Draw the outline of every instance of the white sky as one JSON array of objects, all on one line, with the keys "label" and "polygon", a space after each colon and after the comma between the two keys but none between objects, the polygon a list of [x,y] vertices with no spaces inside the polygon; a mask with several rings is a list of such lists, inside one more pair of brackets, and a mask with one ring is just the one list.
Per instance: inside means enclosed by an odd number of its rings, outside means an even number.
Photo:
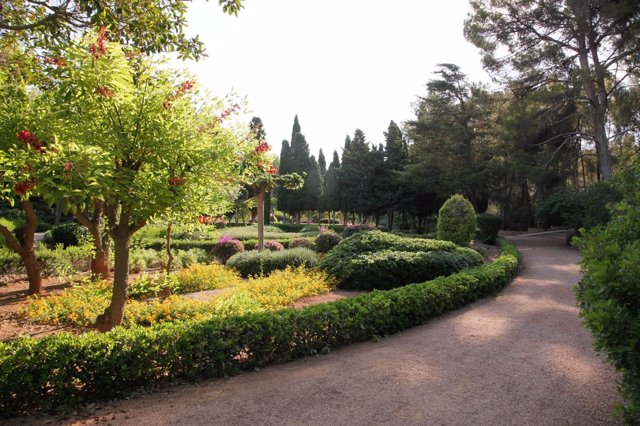
[{"label": "white sky", "polygon": [[237,17],[224,15],[214,0],[207,2],[195,1],[189,5],[189,35],[198,34],[204,43],[209,57],[197,62],[180,63],[196,76],[199,83],[221,96],[233,90],[247,97],[251,114],[261,117],[274,152],[279,155],[282,139],[290,140],[294,114],[298,115],[312,155],[317,156],[321,147],[329,163],[334,149],[340,153],[346,135],[361,127],[369,141],[378,144],[384,142],[383,133],[392,119],[399,124],[414,117],[412,106],[417,96],[426,94],[425,85],[438,63],[456,63],[474,81],[490,81],[481,67],[479,52],[463,38],[463,22],[469,10],[468,0],[248,0]]}]

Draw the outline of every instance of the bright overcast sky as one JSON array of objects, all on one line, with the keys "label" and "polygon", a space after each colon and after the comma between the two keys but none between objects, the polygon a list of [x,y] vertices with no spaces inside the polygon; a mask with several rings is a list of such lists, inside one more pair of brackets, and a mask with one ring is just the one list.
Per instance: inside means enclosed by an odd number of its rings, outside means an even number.
[{"label": "bright overcast sky", "polygon": [[315,157],[321,147],[329,163],[334,149],[340,153],[346,134],[352,135],[356,128],[363,129],[369,142],[377,144],[384,142],[383,133],[392,119],[400,124],[414,117],[412,106],[417,96],[425,94],[425,85],[438,63],[456,63],[475,81],[489,81],[481,67],[479,52],[463,38],[463,22],[469,10],[468,0],[246,0],[244,9],[235,17],[223,14],[215,1],[195,1],[189,5],[189,34],[198,34],[205,45],[209,56],[197,63],[180,64],[197,76],[197,81],[219,96],[232,91],[247,96],[250,113],[261,117],[275,153],[279,155],[282,139],[290,139],[294,114],[298,115],[303,132]]}]

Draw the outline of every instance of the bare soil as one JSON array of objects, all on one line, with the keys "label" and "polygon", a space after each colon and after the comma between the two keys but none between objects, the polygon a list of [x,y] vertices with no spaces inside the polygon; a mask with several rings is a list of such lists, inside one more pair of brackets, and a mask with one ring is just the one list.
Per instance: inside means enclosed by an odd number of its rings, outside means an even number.
[{"label": "bare soil", "polygon": [[578,253],[564,245],[562,239],[547,237],[511,237],[524,256],[524,269],[509,287],[496,297],[484,299],[426,324],[378,341],[351,345],[327,355],[309,358],[222,380],[208,380],[198,385],[176,385],[129,400],[88,406],[70,416],[12,419],[10,424],[212,425],[260,425],[376,425],[380,424],[425,425],[593,425],[615,423],[610,414],[618,400],[614,371],[592,350],[590,333],[580,324],[572,287],[579,279]]}]

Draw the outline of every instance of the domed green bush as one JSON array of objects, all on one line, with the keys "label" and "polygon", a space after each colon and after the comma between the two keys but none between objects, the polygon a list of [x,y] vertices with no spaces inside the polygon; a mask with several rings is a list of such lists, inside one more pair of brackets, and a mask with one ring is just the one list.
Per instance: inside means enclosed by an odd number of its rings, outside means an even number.
[{"label": "domed green bush", "polygon": [[388,289],[424,281],[440,276],[446,276],[466,268],[477,266],[483,263],[482,257],[473,249],[460,247],[451,242],[416,238],[408,238],[377,231],[358,233],[345,239],[324,256],[320,263],[320,267],[337,278],[339,288],[368,290],[375,289]]},{"label": "domed green bush", "polygon": [[502,218],[496,215],[488,213],[477,214],[477,224],[478,226],[477,239],[482,242],[488,244],[496,244],[496,240],[499,232],[502,226]]},{"label": "domed green bush", "polygon": [[288,266],[296,267],[303,266],[310,268],[318,265],[318,255],[311,250],[303,248],[295,248],[279,251],[251,251],[238,253],[234,255],[227,261],[226,265],[239,271],[243,277],[262,275],[267,275],[273,271],[278,270],[284,270]]},{"label": "domed green bush", "polygon": [[460,246],[467,247],[474,236],[476,232],[477,223],[475,210],[470,202],[460,194],[455,194],[446,201],[439,211],[437,225],[437,238],[440,240],[450,241]]},{"label": "domed green bush", "polygon": [[317,253],[327,253],[337,245],[343,239],[338,234],[332,231],[324,231],[317,236],[315,240],[315,245]]}]

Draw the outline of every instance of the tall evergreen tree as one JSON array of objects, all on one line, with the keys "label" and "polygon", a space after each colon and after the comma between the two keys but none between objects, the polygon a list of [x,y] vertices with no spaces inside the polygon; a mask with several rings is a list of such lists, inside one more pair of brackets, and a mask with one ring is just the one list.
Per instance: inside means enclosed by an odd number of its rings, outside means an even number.
[{"label": "tall evergreen tree", "polygon": [[[291,173],[291,161],[292,163],[291,154],[291,148],[287,140],[283,140],[280,154],[279,163],[280,161],[279,173],[283,175],[286,174]],[[277,209],[285,213],[290,211],[289,197],[290,197],[291,190],[284,188],[277,188]]]},{"label": "tall evergreen tree", "polygon": [[[289,172],[297,173],[303,176],[307,175],[310,165],[310,156],[309,147],[303,134],[300,133],[300,128],[297,116],[294,121],[293,131],[295,132],[291,145],[291,152],[290,157]],[[306,209],[305,197],[305,188],[307,185],[308,178],[305,178],[305,186],[298,190],[288,191],[288,210],[294,214],[296,223],[300,223],[300,212]]]},{"label": "tall evergreen tree", "polygon": [[335,217],[335,212],[341,209],[338,177],[341,167],[338,152],[334,150],[332,162],[329,165],[325,175],[322,199],[322,209],[330,212],[334,212],[334,219]]},{"label": "tall evergreen tree", "polygon": [[291,137],[292,145],[296,135],[301,132],[301,128],[299,122],[298,116],[296,114],[294,118],[294,123],[292,127],[292,135]]},{"label": "tall evergreen tree", "polygon": [[319,204],[322,194],[322,184],[319,166],[314,156],[311,156],[309,160],[309,166],[305,180],[303,189],[304,195],[304,202],[303,207],[308,212],[319,210]]},{"label": "tall evergreen tree", "polygon": [[318,161],[317,160],[320,171],[320,175],[323,179],[327,171],[327,166],[325,157],[323,153],[322,149],[319,150]]},{"label": "tall evergreen tree", "polygon": [[339,177],[341,197],[342,199],[342,211],[361,214],[368,212],[368,182],[370,170],[369,157],[370,149],[363,131],[359,129],[355,130],[353,139],[346,137],[342,160],[342,165]]}]

